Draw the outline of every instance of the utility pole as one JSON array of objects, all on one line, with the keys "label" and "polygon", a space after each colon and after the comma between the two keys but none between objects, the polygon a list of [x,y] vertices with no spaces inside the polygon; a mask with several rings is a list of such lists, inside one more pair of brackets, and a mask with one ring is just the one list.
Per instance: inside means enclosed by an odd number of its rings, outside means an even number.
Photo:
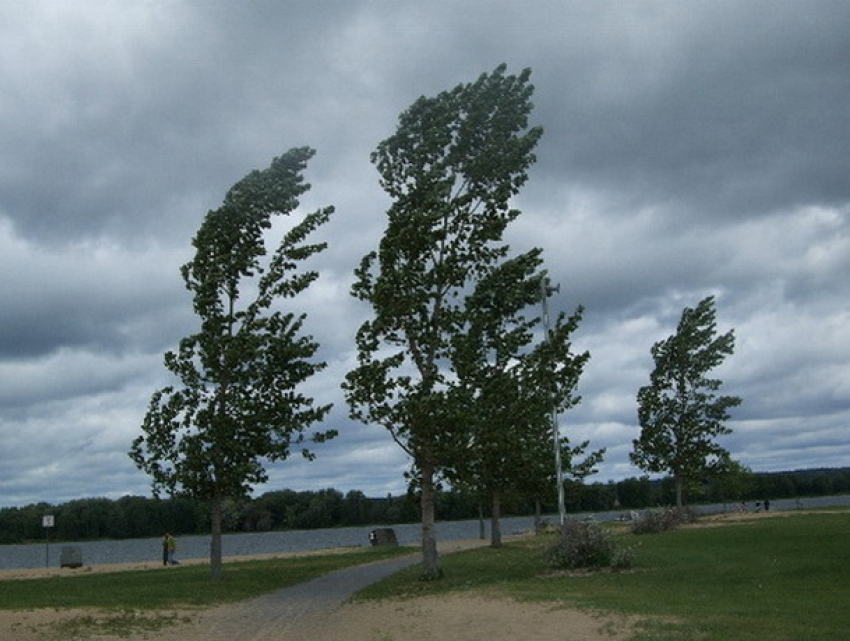
[{"label": "utility pole", "polygon": [[[559,516],[559,522],[562,527],[565,523],[565,505],[562,462],[561,457],[561,442],[560,431],[557,419],[557,404],[554,397],[551,400],[550,417],[553,433],[556,474]],[[560,291],[560,285],[552,286],[548,277],[544,275],[541,279],[541,300],[543,312],[543,320],[547,341],[551,344],[551,337],[548,306],[548,298],[553,294]],[[553,378],[556,373],[552,371]]]}]

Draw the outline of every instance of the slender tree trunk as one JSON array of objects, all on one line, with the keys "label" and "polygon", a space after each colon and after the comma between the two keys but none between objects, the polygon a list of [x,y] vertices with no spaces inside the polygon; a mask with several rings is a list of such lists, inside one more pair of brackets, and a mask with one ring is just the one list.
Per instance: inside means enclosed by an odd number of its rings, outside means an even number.
[{"label": "slender tree trunk", "polygon": [[211,532],[210,555],[211,578],[214,580],[219,580],[223,578],[222,548],[222,525],[223,497],[217,492],[211,500]]},{"label": "slender tree trunk", "polygon": [[439,578],[442,574],[439,564],[435,528],[435,495],[433,478],[434,468],[432,463],[428,462],[421,466],[421,497],[420,501],[422,528],[422,549],[423,557],[422,562],[423,578],[430,580]]},{"label": "slender tree trunk", "polygon": [[678,510],[683,510],[683,488],[684,482],[681,476],[676,476],[674,480],[675,482],[676,506]]},{"label": "slender tree trunk", "polygon": [[478,504],[479,535],[479,539],[484,540],[486,537],[485,526],[484,507],[483,500],[480,500]]},{"label": "slender tree trunk", "polygon": [[500,521],[501,507],[501,498],[499,490],[493,490],[491,497],[492,499],[491,524],[491,547],[496,548],[500,548],[502,544]]},{"label": "slender tree trunk", "polygon": [[540,533],[541,529],[542,517],[542,507],[541,502],[537,497],[534,501],[535,505],[534,522],[534,529],[535,533]]}]

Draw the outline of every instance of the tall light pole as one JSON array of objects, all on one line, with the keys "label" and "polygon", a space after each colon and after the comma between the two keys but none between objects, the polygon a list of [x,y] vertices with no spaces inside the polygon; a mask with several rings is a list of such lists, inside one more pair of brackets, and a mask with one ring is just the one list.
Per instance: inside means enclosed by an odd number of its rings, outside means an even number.
[{"label": "tall light pole", "polygon": [[[559,522],[562,527],[565,523],[565,506],[562,463],[561,458],[561,444],[560,431],[557,419],[557,404],[554,394],[555,385],[553,380],[553,396],[550,409],[553,434],[559,516]],[[550,328],[548,306],[548,296],[560,291],[560,285],[552,286],[548,277],[544,275],[541,279],[541,300],[543,312],[543,321],[547,340],[551,346],[552,338]],[[556,373],[553,366],[553,379]]]}]

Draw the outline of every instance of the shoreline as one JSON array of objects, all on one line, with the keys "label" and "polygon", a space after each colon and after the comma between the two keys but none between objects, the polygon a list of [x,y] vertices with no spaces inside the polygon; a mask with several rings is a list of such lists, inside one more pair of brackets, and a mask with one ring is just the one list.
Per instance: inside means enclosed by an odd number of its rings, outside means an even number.
[{"label": "shoreline", "polygon": [[[146,561],[124,562],[84,565],[78,568],[63,568],[56,566],[36,568],[18,568],[0,569],[0,581],[33,579],[57,577],[71,577],[89,574],[110,573],[126,571],[167,571],[171,567],[163,565],[161,559],[153,559]],[[308,556],[343,554],[371,549],[371,546],[356,545],[348,546],[292,552],[268,552],[226,556],[222,559],[225,564],[243,561],[292,558]],[[795,511],[728,512],[702,515],[697,523],[682,527],[694,527],[718,525],[724,522],[786,516],[810,512],[805,510]],[[489,545],[489,537],[484,539],[476,538],[461,539],[438,542],[438,549],[441,554],[482,546]],[[187,559],[178,559],[180,566],[209,565],[209,557],[196,557]],[[513,534],[502,537],[504,542],[522,538],[530,534]],[[418,544],[413,547],[413,553],[417,553],[421,548]],[[830,512],[834,510],[817,510]]]},{"label": "shoreline", "polygon": [[[126,571],[168,571],[172,567],[163,565],[160,559],[141,562],[132,562],[86,565],[76,568],[47,567],[39,568],[0,569],[0,581],[57,577],[72,577],[88,574],[110,573]],[[361,547],[347,547],[286,553],[282,552],[264,553],[224,557],[222,562],[226,564],[234,562],[322,555],[343,554],[365,549]],[[209,558],[194,558],[190,559],[177,559],[180,566],[209,565]]]},{"label": "shoreline", "polygon": [[[113,573],[127,571],[169,571],[172,567],[163,565],[161,559],[141,562],[133,562],[87,565],[77,568],[46,567],[38,568],[0,569],[0,581],[24,580],[59,577],[68,578],[89,574]],[[238,562],[326,555],[344,554],[373,549],[369,546],[349,546],[342,547],[294,552],[276,552],[226,556],[222,559],[224,564]],[[438,551],[443,554],[479,546],[489,545],[489,539],[468,539],[438,542]],[[200,558],[178,559],[180,566],[209,565],[209,558]],[[504,542],[524,536],[523,534],[503,537]],[[411,553],[418,553],[421,548],[416,546]]]}]

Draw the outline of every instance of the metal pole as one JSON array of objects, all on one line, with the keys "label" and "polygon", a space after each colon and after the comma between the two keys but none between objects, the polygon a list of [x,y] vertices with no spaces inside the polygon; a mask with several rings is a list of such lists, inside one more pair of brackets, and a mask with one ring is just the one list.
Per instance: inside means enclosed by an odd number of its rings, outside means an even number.
[{"label": "metal pole", "polygon": [[[565,522],[565,505],[562,462],[561,457],[561,442],[560,431],[557,419],[557,404],[555,398],[551,398],[551,414],[550,418],[553,432],[557,490],[558,500],[559,522],[562,527]],[[551,286],[548,276],[544,276],[541,280],[541,299],[543,311],[543,321],[547,340],[551,346],[552,338],[550,328],[548,306],[548,296],[560,290],[560,285]],[[553,377],[555,372],[553,367]]]}]

